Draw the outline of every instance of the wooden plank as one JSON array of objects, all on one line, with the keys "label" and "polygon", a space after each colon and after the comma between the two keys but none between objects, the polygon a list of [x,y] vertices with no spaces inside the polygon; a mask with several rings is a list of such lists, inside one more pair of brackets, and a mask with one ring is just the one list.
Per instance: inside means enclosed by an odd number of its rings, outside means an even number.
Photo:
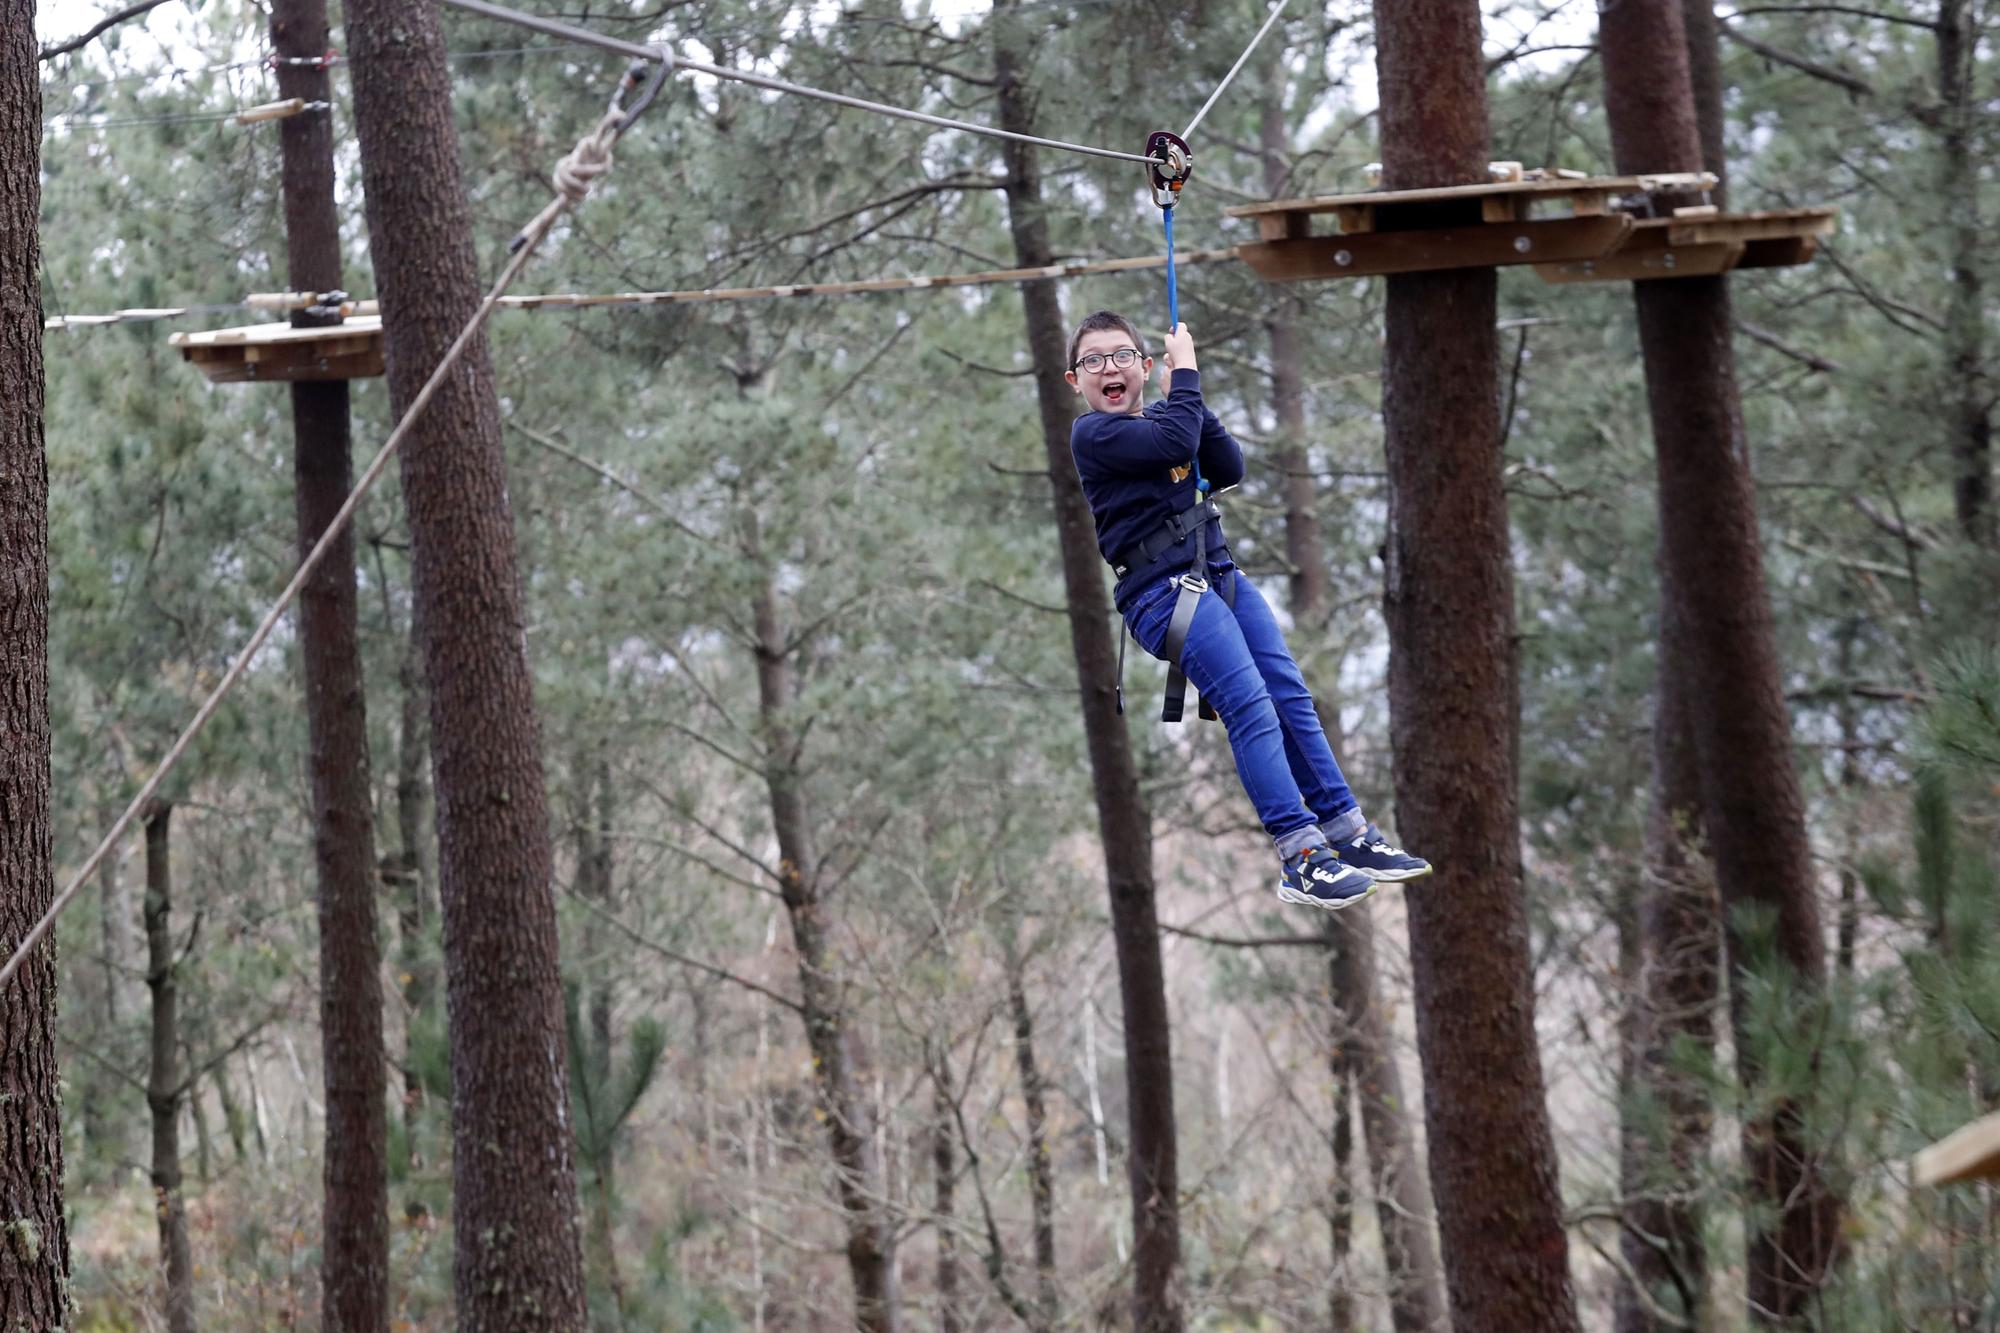
[{"label": "wooden plank", "polygon": [[1670,220],[1669,236],[1672,245],[1691,245],[1717,242],[1744,243],[1748,241],[1826,235],[1834,230],[1836,210],[1829,208],[1805,209],[1728,214],[1702,218]]},{"label": "wooden plank", "polygon": [[1730,271],[1742,259],[1744,245],[1714,244],[1682,247],[1629,245],[1601,258],[1535,265],[1538,276],[1550,284],[1645,280],[1676,277],[1709,276]]},{"label": "wooden plank", "polygon": [[1309,215],[1297,214],[1270,214],[1258,217],[1260,239],[1270,241],[1305,238],[1311,234],[1311,220]]},{"label": "wooden plank", "polygon": [[1233,207],[1224,211],[1229,217],[1255,217],[1269,213],[1334,213],[1344,206],[1372,206],[1429,203],[1504,195],[1520,196],[1528,199],[1593,194],[1607,195],[1665,190],[1696,190],[1713,188],[1717,179],[1709,173],[1679,173],[1644,176],[1621,176],[1509,182],[1489,182],[1399,191],[1371,191],[1339,195],[1292,198]]},{"label": "wooden plank", "polygon": [[384,338],[378,317],[359,317],[337,325],[296,329],[288,323],[271,323],[216,330],[172,334],[168,341],[214,383],[338,380],[378,377],[384,373]]},{"label": "wooden plank", "polygon": [[1239,245],[1238,255],[1268,282],[1368,276],[1380,274],[1559,262],[1603,256],[1618,248],[1632,230],[1632,219],[1619,215],[1403,232],[1383,232]]},{"label": "wooden plank", "polygon": [[1810,263],[1817,253],[1820,244],[1815,237],[1806,236],[1751,241],[1745,244],[1743,257],[1738,261],[1737,269],[1795,266]]},{"label": "wooden plank", "polygon": [[[1344,234],[1355,234],[1371,232],[1375,229],[1375,208],[1371,205],[1348,205],[1335,209],[1339,231]],[[1309,222],[1311,213],[1290,213],[1281,215],[1304,222]],[[1264,220],[1261,216],[1259,220],[1261,228]]]},{"label": "wooden plank", "polygon": [[379,377],[386,371],[379,351],[346,357],[304,358],[256,363],[222,360],[198,364],[207,378],[213,383],[238,383],[349,380]]},{"label": "wooden plank", "polygon": [[1973,1122],[1916,1154],[1912,1161],[1913,1178],[1918,1186],[1927,1187],[1980,1179],[2000,1179],[2000,1112]]}]

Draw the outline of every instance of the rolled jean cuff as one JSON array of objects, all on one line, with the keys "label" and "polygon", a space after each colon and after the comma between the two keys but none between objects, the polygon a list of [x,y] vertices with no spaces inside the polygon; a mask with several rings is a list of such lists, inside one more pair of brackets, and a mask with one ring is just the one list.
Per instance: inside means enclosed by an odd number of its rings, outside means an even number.
[{"label": "rolled jean cuff", "polygon": [[1302,828],[1284,834],[1273,840],[1282,859],[1289,859],[1310,847],[1327,845],[1327,838],[1318,825],[1308,824]]},{"label": "rolled jean cuff", "polygon": [[1368,825],[1357,804],[1340,814],[1321,822],[1318,826],[1331,844],[1350,842],[1364,832]]}]

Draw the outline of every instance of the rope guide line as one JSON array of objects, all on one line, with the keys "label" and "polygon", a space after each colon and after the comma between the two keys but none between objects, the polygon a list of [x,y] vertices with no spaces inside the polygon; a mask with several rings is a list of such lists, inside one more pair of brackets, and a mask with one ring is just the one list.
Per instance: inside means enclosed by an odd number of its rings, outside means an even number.
[{"label": "rope guide line", "polygon": [[[800,297],[824,297],[970,287],[1158,269],[1167,266],[1165,255],[1095,261],[1076,261],[1036,267],[800,284],[601,293],[562,293],[502,296],[498,307],[513,310],[575,309],[716,303]],[[106,313],[46,317],[44,329],[58,331],[213,314],[245,309],[284,311],[308,308],[316,313],[366,317],[379,314],[379,303],[372,299],[350,300],[345,293],[250,293],[242,301],[204,305],[122,309]],[[1182,265],[1235,259],[1235,250],[1226,247],[1189,252],[1176,257]]]},{"label": "rope guide line", "polygon": [[646,88],[632,109],[623,105],[624,96],[640,87],[644,69],[636,66],[621,81],[609,109],[554,170],[556,195],[520,233],[520,241],[495,283],[446,352],[334,517],[221,679],[103,839],[0,968],[0,987],[4,987],[53,927],[55,921],[139,815],[245,673],[249,665],[404,442],[414,425],[552,226],[568,208],[584,199],[594,181],[610,169],[612,148],[650,98],[653,87]]}]

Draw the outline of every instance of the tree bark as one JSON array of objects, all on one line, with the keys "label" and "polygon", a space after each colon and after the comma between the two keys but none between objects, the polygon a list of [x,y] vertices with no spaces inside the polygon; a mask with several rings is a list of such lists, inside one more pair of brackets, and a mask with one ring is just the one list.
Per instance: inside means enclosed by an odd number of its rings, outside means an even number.
[{"label": "tree bark", "polygon": [[[1451,1320],[1458,1330],[1577,1330],[1554,1153],[1534,1024],[1534,995],[1518,831],[1518,679],[1509,537],[1499,441],[1495,274],[1489,269],[1390,276],[1387,283],[1383,410],[1391,496],[1385,604],[1390,638],[1389,686],[1398,817],[1406,837],[1438,866],[1437,875],[1407,893],[1420,1053],[1424,1071],[1430,1174],[1439,1219]],[[1409,188],[1484,180],[1488,135],[1478,5],[1471,0],[1376,0],[1384,187]]]},{"label": "tree bark", "polygon": [[[0,812],[0,941],[10,953],[52,903],[48,641],[49,569],[39,242],[41,107],[33,0],[0,0]],[[0,993],[0,1101],[7,1109],[0,1145],[0,1327],[54,1328],[69,1318],[69,1247],[64,1210],[60,1085],[54,1038],[57,1001],[57,953],[52,933]]]},{"label": "tree bark", "polygon": [[[429,407],[422,427],[402,453],[401,476],[411,529],[415,620],[423,636],[430,714],[453,1088],[456,1314],[470,1331],[581,1327],[587,1319],[574,1162],[567,1106],[565,1032],[548,813],[495,391],[486,343],[479,338]],[[345,12],[372,255],[384,313],[391,408],[404,411],[479,302],[478,270],[451,115],[451,91],[437,9],[418,0],[352,0]]]},{"label": "tree bark", "polygon": [[1963,537],[1980,545],[1993,542],[1991,425],[1992,385],[1983,354],[1985,325],[1981,256],[1984,240],[1980,226],[1977,140],[1981,111],[1973,86],[1978,34],[1973,6],[1966,0],[1941,0],[1934,29],[1942,133],[1939,194],[1946,216],[1951,284],[1945,326],[1947,367],[1946,416],[1949,423],[1955,514]]},{"label": "tree bark", "polygon": [[404,1124],[410,1166],[422,1162],[423,1114],[426,1092],[416,1059],[414,1035],[435,1022],[438,991],[437,961],[432,940],[437,918],[435,859],[429,841],[430,790],[427,776],[428,752],[427,695],[423,685],[420,637],[413,618],[398,669],[400,716],[394,796],[399,850],[392,873],[384,873],[385,882],[396,890],[400,965],[405,1016]]},{"label": "tree bark", "polygon": [[[1754,488],[1735,377],[1728,279],[1705,276],[1633,284],[1656,450],[1665,595],[1671,597],[1687,651],[1677,666],[1688,688],[1705,827],[1727,916],[1726,942],[1733,976],[1744,977],[1760,957],[1773,956],[1801,1005],[1817,1005],[1826,985],[1826,960],[1803,804],[1762,569]],[[1749,1030],[1742,984],[1731,989],[1740,1079],[1754,1111],[1742,1125],[1744,1159],[1753,1205],[1772,1220],[1752,1223],[1748,1236],[1748,1300],[1754,1318],[1778,1325],[1804,1316],[1838,1258],[1841,1199],[1804,1134],[1798,1089],[1768,1087],[1758,1054],[1760,1043],[1794,1040],[1808,1050],[1815,1040],[1802,1012],[1793,1013],[1791,1035]],[[1703,160],[1693,103],[1682,14],[1656,5],[1621,4],[1601,13],[1599,42],[1616,170],[1633,173],[1698,170]],[[1769,939],[1744,937],[1749,919],[1767,922],[1756,929]]]},{"label": "tree bark", "polygon": [[1045,1085],[1035,1050],[1033,1017],[1026,991],[1023,962],[1011,926],[1001,931],[1014,1036],[1014,1051],[1027,1120],[1028,1164],[1037,1279],[1034,1330],[1039,1333],[1055,1328],[1060,1319],[1053,1168],[1049,1149]]},{"label": "tree bark", "polygon": [[182,1186],[178,1124],[183,1087],[178,1069],[179,1034],[174,949],[171,931],[170,803],[154,800],[143,814],[146,846],[146,891],[143,915],[148,954],[147,984],[151,993],[150,1060],[147,1093],[152,1133],[151,1177],[166,1285],[166,1313],[169,1333],[192,1333],[196,1326],[193,1315],[192,1266]]},{"label": "tree bark", "polygon": [[1726,207],[1727,159],[1719,26],[1714,13],[1714,0],[1683,0],[1683,21],[1689,60],[1690,81],[1701,148],[1702,169],[1715,175],[1719,181],[1709,199],[1719,207]]},{"label": "tree bark", "polygon": [[[1705,1323],[1707,1266],[1697,1194],[1714,1116],[1701,1074],[1678,1067],[1690,1051],[1714,1046],[1722,945],[1713,878],[1701,846],[1701,790],[1691,725],[1691,699],[1679,666],[1689,648],[1670,593],[1662,588],[1653,745],[1653,770],[1644,882],[1631,924],[1639,946],[1623,975],[1637,980],[1631,1010],[1627,1084],[1621,1124],[1621,1192],[1625,1200],[1621,1248],[1632,1275],[1656,1306],[1698,1328]],[[1671,1326],[1657,1317],[1628,1282],[1621,1282],[1616,1305],[1617,1333],[1662,1333]]]},{"label": "tree bark", "polygon": [[[820,867],[803,776],[798,768],[801,740],[788,715],[798,692],[795,665],[770,572],[762,573],[753,606],[764,771],[783,877],[781,888],[797,956],[803,1017],[814,1065],[815,1087],[834,1159],[838,1196],[848,1224],[847,1256],[855,1295],[855,1325],[864,1333],[893,1333],[898,1321],[894,1228],[890,1224],[873,1120],[852,1046],[842,980],[835,974]],[[752,561],[762,566],[761,541],[754,514],[744,515],[744,539]]]},{"label": "tree bark", "polygon": [[[1406,1102],[1378,989],[1373,919],[1361,912],[1327,920],[1329,984],[1341,1024],[1331,1054],[1333,1083],[1341,1100],[1334,1119],[1335,1173],[1347,1173],[1352,1158],[1342,1135],[1351,1140],[1350,1096],[1359,1095],[1365,1143],[1370,1159],[1392,1291],[1391,1314],[1397,1333],[1416,1333],[1444,1326],[1444,1297],[1428,1217],[1432,1207],[1416,1164],[1405,1116]],[[1330,576],[1317,517],[1318,496],[1307,447],[1300,309],[1294,291],[1278,287],[1266,329],[1270,340],[1273,398],[1279,444],[1275,455],[1283,478],[1286,554],[1290,567],[1289,608],[1302,633],[1320,633],[1331,602]],[[1283,158],[1289,144],[1282,103],[1283,63],[1273,61],[1268,76],[1259,127],[1266,193],[1275,198],[1289,193]],[[1345,1179],[1335,1181],[1332,1228],[1336,1272],[1343,1271],[1352,1193]],[[1338,752],[1342,732],[1337,706],[1321,706],[1322,726]],[[1345,1292],[1334,1292],[1334,1326],[1351,1326],[1351,1314],[1343,1314]]]},{"label": "tree bark", "polygon": [[[1094,526],[1068,447],[1075,400],[1065,381],[1066,333],[1053,282],[1038,281],[1021,288],[1064,579],[1065,595],[1107,880],[1122,999],[1129,1115],[1128,1167],[1133,1211],[1133,1314],[1135,1333],[1179,1333],[1184,1321],[1171,1037],[1155,902],[1150,815],[1114,691],[1116,646]],[[1036,267],[1053,262],[1037,152],[1030,144],[1005,144],[1009,219],[1017,266]],[[1033,97],[1025,83],[1027,24],[1010,4],[994,11],[994,63],[1000,127],[1019,133],[1035,133]]]},{"label": "tree bark", "polygon": [[938,1326],[942,1333],[962,1333],[965,1327],[959,1303],[960,1266],[955,1211],[956,1156],[955,1149],[955,1111],[952,1092],[941,1064],[934,1061],[932,1120],[933,1211],[935,1219]]},{"label": "tree bark", "polygon": [[[388,1325],[388,1240],[386,1070],[365,691],[358,635],[354,540],[346,528],[299,597],[299,620],[308,724],[321,964],[320,987],[325,1105],[321,1265],[323,1321],[329,1333],[380,1333]],[[331,113],[292,117],[280,125],[282,175],[291,291],[329,292],[341,286],[339,223],[335,200]],[[351,487],[348,383],[337,380],[292,383],[290,393],[295,439],[295,494],[301,559],[316,545]],[[325,0],[272,0],[270,29],[280,96],[330,102],[332,79],[324,67],[287,65],[281,59],[318,57],[329,49]],[[340,316],[292,315],[295,328],[340,322]]]}]

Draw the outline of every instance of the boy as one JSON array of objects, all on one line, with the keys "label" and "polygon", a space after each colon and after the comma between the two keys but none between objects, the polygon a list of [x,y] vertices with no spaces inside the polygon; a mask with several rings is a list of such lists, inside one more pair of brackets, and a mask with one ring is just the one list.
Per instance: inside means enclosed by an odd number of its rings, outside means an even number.
[{"label": "boy", "polygon": [[[1166,334],[1165,399],[1145,407],[1142,391],[1154,365],[1135,326],[1122,315],[1102,310],[1083,319],[1070,340],[1067,379],[1092,410],[1073,423],[1072,455],[1096,524],[1100,551],[1118,574],[1115,602],[1133,636],[1149,653],[1164,659],[1184,576],[1201,575],[1208,581],[1185,624],[1179,666],[1225,723],[1240,779],[1281,858],[1280,900],[1337,910],[1366,899],[1381,882],[1405,882],[1432,873],[1430,864],[1396,848],[1361,814],[1321,728],[1310,694],[1266,601],[1230,561],[1218,516],[1202,504],[1190,465],[1198,458],[1200,476],[1218,490],[1237,484],[1245,474],[1240,446],[1202,402],[1194,343],[1184,324]],[[1205,570],[1193,571],[1199,550]]]}]

